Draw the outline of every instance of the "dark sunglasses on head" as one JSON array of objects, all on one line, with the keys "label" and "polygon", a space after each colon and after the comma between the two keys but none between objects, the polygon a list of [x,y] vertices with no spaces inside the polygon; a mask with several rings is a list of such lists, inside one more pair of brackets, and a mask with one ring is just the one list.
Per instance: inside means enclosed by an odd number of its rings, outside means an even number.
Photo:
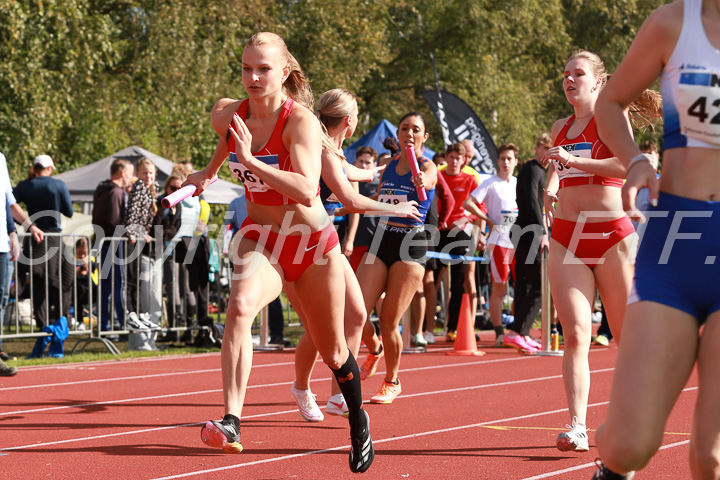
[{"label": "dark sunglasses on head", "polygon": [[174,186],[170,185],[172,186],[168,186],[168,191],[173,192],[177,191],[178,189],[179,191],[179,187]]}]

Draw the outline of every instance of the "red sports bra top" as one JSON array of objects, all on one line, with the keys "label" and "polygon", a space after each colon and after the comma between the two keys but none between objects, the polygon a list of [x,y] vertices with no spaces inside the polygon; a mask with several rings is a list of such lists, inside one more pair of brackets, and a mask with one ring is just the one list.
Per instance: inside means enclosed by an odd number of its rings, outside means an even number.
[{"label": "red sports bra top", "polygon": [[[229,167],[235,176],[244,184],[247,200],[257,204],[266,205],[289,205],[297,202],[268,186],[249,169],[239,162],[235,153],[235,146],[234,139],[228,130],[226,139],[229,155]],[[294,100],[288,97],[282,107],[280,115],[269,140],[261,150],[252,153],[254,157],[272,167],[285,171],[293,172],[289,153],[282,142],[282,133],[294,106]],[[244,122],[246,118],[249,104],[246,98],[239,107],[237,113]]]},{"label": "red sports bra top", "polygon": [[[614,156],[610,150],[600,141],[594,117],[590,121],[581,134],[572,139],[568,139],[566,135],[575,118],[574,114],[568,120],[556,138],[554,146],[561,146],[572,155],[583,158],[598,159],[609,158]],[[600,185],[622,187],[624,179],[599,176],[573,167],[567,167],[557,160],[553,160],[560,179],[560,188],[582,185]]]}]

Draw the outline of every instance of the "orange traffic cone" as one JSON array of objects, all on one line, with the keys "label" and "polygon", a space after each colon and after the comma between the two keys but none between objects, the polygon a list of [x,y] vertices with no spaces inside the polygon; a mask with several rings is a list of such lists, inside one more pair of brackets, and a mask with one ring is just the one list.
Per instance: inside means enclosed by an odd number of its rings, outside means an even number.
[{"label": "orange traffic cone", "polygon": [[478,351],[474,331],[474,322],[471,313],[470,299],[468,294],[463,294],[460,315],[458,323],[458,329],[453,351],[446,352],[446,355],[483,356],[486,352]]}]

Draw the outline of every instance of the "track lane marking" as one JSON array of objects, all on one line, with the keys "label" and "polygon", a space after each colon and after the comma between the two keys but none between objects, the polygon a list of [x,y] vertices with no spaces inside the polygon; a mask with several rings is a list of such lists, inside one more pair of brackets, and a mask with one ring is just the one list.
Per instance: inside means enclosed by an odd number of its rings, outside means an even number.
[{"label": "track lane marking", "polygon": [[[523,480],[538,480],[546,478],[550,478],[556,476],[566,473],[582,470],[588,468],[597,467],[597,464],[594,462],[589,463],[547,473],[522,479]],[[662,446],[657,451],[666,450],[672,448],[689,444],[691,440],[686,440]]]},{"label": "track lane marking", "polygon": [[[0,417],[5,416],[21,414],[42,412],[76,408],[83,408],[101,405],[119,404],[138,401],[154,400],[189,395],[193,395],[222,392],[222,389],[211,389],[191,392],[182,392],[171,394],[157,395],[105,401],[50,407],[4,412],[0,412]],[[519,381],[509,381],[492,384],[487,384],[436,391],[429,393],[425,392],[403,395],[404,398],[411,398],[417,396],[446,393],[499,386],[512,385]],[[292,380],[267,384],[253,385],[248,385],[246,389],[253,389],[269,387],[287,386],[293,384]],[[487,363],[495,363],[515,359],[499,359],[493,361],[460,363],[444,365],[445,368]],[[562,378],[562,374],[544,377],[536,377],[525,380],[520,380],[519,382],[529,382]],[[404,370],[405,372],[416,371],[422,371],[440,368],[437,366],[429,366],[425,367],[418,367]],[[592,371],[590,373],[601,373],[614,370],[612,368]],[[316,379],[312,379],[311,382],[324,382],[329,380],[326,378],[320,378]],[[376,372],[376,375],[381,374],[386,372]],[[521,359],[530,357],[518,357]]]},{"label": "track lane marking", "polygon": [[[377,440],[373,440],[374,445],[425,436],[452,432],[474,428],[489,426],[497,423],[506,422],[538,417],[553,414],[567,412],[566,408],[555,410],[483,422],[472,424],[429,431]],[[169,480],[194,476],[251,466],[303,457],[311,455],[341,450],[349,447],[347,446],[339,446],[331,448],[267,459],[186,473],[154,478],[151,480]],[[595,466],[594,462],[579,466],[573,467],[556,472],[547,473],[540,476],[530,477],[522,480],[536,480]],[[588,404],[588,408],[601,406],[609,404],[609,401]],[[682,445],[689,443],[689,440],[668,445],[664,449]],[[697,387],[683,388],[683,392],[697,389]]]},{"label": "track lane marking", "polygon": [[[111,437],[165,430],[171,428],[178,428],[195,425],[202,425],[202,422],[194,423],[157,427],[126,432],[83,437],[49,442],[10,447],[0,449],[0,452],[13,450],[17,450],[42,446],[76,442],[78,441],[102,439]],[[53,407],[49,409],[38,409],[32,411],[42,411],[85,406],[91,406],[115,403],[124,403],[149,399],[163,398],[206,393],[213,393],[223,391],[220,389],[197,392],[190,392],[174,394],[166,396],[155,396],[138,399],[128,399],[111,402],[99,402],[90,404],[58,407]],[[260,418],[284,414],[297,413],[296,409],[243,416],[241,420]],[[460,387],[452,391],[447,389],[439,391],[405,395],[397,398],[399,399],[425,395],[449,393],[468,390],[468,387]],[[486,388],[489,386],[506,386],[510,384],[517,384],[526,383],[528,380],[518,380],[513,382],[505,382],[493,384],[488,384],[475,386],[476,389]],[[684,391],[696,390],[699,387],[688,387]],[[532,414],[529,418],[533,416],[548,414],[544,413],[542,414]],[[602,405],[609,402],[605,402],[600,404],[593,404],[593,406]],[[259,385],[254,387],[257,388],[270,385]],[[567,409],[560,409],[559,411],[564,411]],[[494,424],[501,421],[493,421]],[[545,377],[551,379],[554,377]],[[516,417],[520,419],[525,417]],[[286,385],[292,384],[287,382]]]},{"label": "track lane marking", "polygon": [[[96,370],[92,367],[99,365],[104,366],[108,365],[119,366],[132,363],[140,363],[156,361],[176,360],[180,358],[190,358],[220,355],[212,352],[211,354],[193,354],[189,356],[179,356],[173,355],[160,357],[118,360],[52,365],[43,365],[35,367],[21,367],[22,371],[53,369],[86,370]],[[75,382],[44,383],[7,387],[0,387],[0,392],[37,388],[44,388],[82,384],[88,384],[115,380],[122,381],[128,379],[148,378],[146,375],[131,377],[109,377],[105,379],[83,380]],[[527,360],[534,358],[544,358],[523,355],[497,359],[440,365],[403,369],[403,371],[417,371],[418,369],[427,370],[469,365],[489,364]],[[212,369],[178,372],[170,372],[163,374],[149,374],[152,375],[161,376],[165,375],[169,376],[186,373],[201,373],[222,371],[218,368]],[[294,365],[295,361],[252,365],[252,369]],[[609,351],[607,349],[601,350],[597,349],[589,351],[592,353]],[[432,351],[452,350],[449,348],[439,348]],[[319,358],[316,363],[323,363]],[[385,373],[379,371],[375,374]]]}]

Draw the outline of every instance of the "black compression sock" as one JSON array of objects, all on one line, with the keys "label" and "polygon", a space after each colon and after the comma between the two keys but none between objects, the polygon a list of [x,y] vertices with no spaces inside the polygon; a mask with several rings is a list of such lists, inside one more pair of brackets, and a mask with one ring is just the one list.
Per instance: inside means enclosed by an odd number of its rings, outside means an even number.
[{"label": "black compression sock", "polygon": [[493,328],[496,334],[496,337],[498,337],[502,335],[504,335],[504,327],[502,326],[497,326]]},{"label": "black compression sock", "polygon": [[236,431],[240,432],[240,420],[237,416],[229,414],[226,414],[223,418],[223,422],[227,423],[231,423],[236,427]]},{"label": "black compression sock", "polygon": [[372,351],[371,353],[376,356],[381,354],[383,350],[383,345],[381,342],[379,349],[375,352],[373,353]]},{"label": "black compression sock", "polygon": [[360,374],[356,361],[352,354],[348,351],[348,357],[344,365],[336,370],[331,368],[348,407],[350,428],[362,426],[360,422],[364,423],[366,418],[362,411],[362,396]]}]

